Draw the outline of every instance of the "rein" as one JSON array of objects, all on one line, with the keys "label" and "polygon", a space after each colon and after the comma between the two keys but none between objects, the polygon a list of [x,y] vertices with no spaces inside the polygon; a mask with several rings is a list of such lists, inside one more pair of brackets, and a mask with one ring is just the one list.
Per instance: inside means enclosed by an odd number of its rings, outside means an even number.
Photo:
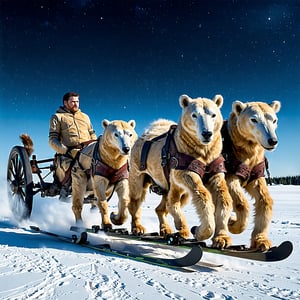
[{"label": "rein", "polygon": [[74,158],[72,156],[68,155],[63,155],[71,159],[71,161],[70,165],[68,169],[65,173],[65,175],[61,183],[61,185],[65,185],[69,180],[71,176],[71,170],[77,160],[78,164],[81,166],[82,170],[83,168],[80,163],[79,160],[80,153],[82,149],[91,143],[95,142],[97,140],[90,140],[83,142],[75,146],[68,147],[68,150],[77,149],[79,150]]}]

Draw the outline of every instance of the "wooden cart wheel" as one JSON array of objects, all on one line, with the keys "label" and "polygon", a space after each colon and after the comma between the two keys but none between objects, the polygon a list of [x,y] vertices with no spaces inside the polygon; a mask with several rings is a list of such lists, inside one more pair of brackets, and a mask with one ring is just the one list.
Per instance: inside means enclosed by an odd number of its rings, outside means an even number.
[{"label": "wooden cart wheel", "polygon": [[7,189],[10,203],[10,207],[16,219],[21,220],[29,218],[31,214],[33,201],[33,183],[31,167],[28,155],[24,147],[16,146],[12,148],[9,156],[7,172],[7,181],[8,185]]}]

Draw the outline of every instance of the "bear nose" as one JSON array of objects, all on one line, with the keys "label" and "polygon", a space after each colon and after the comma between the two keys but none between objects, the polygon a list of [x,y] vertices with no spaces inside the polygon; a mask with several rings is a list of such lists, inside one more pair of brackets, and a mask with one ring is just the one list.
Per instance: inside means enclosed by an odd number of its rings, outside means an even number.
[{"label": "bear nose", "polygon": [[278,142],[278,140],[274,138],[270,138],[269,137],[268,142],[270,146],[275,146]]},{"label": "bear nose", "polygon": [[203,130],[202,135],[205,139],[209,139],[212,135],[212,132],[210,131],[204,131]]},{"label": "bear nose", "polygon": [[125,145],[122,149],[125,154],[128,154],[130,150],[130,147],[126,146]]}]

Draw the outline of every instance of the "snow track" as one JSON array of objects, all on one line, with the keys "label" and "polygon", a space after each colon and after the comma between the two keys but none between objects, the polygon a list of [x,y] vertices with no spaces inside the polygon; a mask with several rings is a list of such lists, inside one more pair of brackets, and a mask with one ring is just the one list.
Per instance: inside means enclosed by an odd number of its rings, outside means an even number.
[{"label": "snow track", "polygon": [[[275,245],[284,240],[291,240],[294,245],[294,251],[288,259],[275,263],[265,263],[241,260],[237,258],[229,258],[208,253],[204,253],[203,260],[224,265],[214,269],[197,265],[193,267],[197,272],[188,273],[162,268],[109,255],[101,255],[89,249],[66,243],[16,227],[9,213],[4,211],[0,217],[0,300],[25,299],[144,299],[148,300],[161,299],[300,299],[300,255],[298,250],[300,246],[300,226],[299,221],[300,209],[298,204],[300,192],[300,187],[275,186],[270,188],[275,203],[274,208],[274,214],[270,230],[270,235]],[[30,222],[67,234],[72,218],[72,213],[69,204],[61,205],[55,198],[50,205],[46,199],[38,199]],[[156,230],[157,223],[153,209],[158,200],[151,195],[150,201],[146,201],[144,211],[146,223],[150,225],[148,230]],[[250,235],[251,226],[246,232],[233,238],[235,243],[248,243]],[[194,215],[192,206],[186,206],[185,211],[193,225],[198,222]],[[90,214],[86,225],[89,226],[97,222],[98,214]],[[168,255],[167,250],[161,249],[159,255]],[[21,227],[28,228],[28,224],[20,224]],[[1,205],[6,205],[3,199]],[[66,220],[61,220],[62,214]],[[112,202],[112,209],[116,203]],[[86,216],[90,213],[86,211]],[[60,219],[58,223],[56,217]]]}]

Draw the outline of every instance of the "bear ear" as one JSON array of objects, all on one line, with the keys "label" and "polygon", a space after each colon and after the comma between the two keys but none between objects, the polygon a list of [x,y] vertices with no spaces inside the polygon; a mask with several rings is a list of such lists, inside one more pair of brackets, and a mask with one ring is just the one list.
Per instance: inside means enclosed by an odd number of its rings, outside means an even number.
[{"label": "bear ear", "polygon": [[105,119],[102,121],[102,127],[105,129],[111,122],[109,120]]},{"label": "bear ear", "polygon": [[232,105],[232,111],[237,115],[239,115],[241,112],[242,111],[246,108],[246,104],[240,101],[234,101]]},{"label": "bear ear", "polygon": [[219,108],[221,108],[223,104],[223,96],[218,94],[214,96],[213,100]]},{"label": "bear ear", "polygon": [[128,120],[128,124],[134,129],[136,125],[136,124],[135,120],[130,120],[129,122]]},{"label": "bear ear", "polygon": [[191,99],[189,96],[184,94],[185,95],[181,95],[179,99],[179,103],[182,108],[184,108],[188,106]]},{"label": "bear ear", "polygon": [[274,100],[270,105],[274,111],[276,113],[280,111],[281,107],[281,102],[277,100]]}]

